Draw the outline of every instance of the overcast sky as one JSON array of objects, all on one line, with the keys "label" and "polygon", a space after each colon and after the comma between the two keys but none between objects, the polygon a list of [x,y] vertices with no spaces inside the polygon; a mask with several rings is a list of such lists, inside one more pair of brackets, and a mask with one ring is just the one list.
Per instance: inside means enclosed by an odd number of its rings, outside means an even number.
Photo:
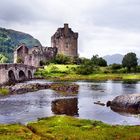
[{"label": "overcast sky", "polygon": [[94,54],[98,54],[102,56],[109,54],[119,53],[124,54],[131,51],[136,53],[140,58],[140,0],[22,0],[0,0],[0,26],[3,27],[21,31],[28,33],[40,40],[41,44],[45,46],[50,46],[51,42],[50,38],[55,32],[58,27],[63,27],[63,23],[69,23],[69,26],[75,31],[79,33],[79,52],[80,56],[90,57]]}]

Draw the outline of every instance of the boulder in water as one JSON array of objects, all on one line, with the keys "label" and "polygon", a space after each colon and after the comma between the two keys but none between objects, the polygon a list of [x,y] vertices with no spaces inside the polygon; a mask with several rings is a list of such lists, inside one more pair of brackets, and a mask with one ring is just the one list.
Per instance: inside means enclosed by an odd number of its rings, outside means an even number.
[{"label": "boulder in water", "polygon": [[[112,110],[116,111],[116,112],[120,111],[121,112],[125,111],[123,112],[136,113],[140,113],[140,94],[132,94],[130,95],[124,95],[118,96],[113,100],[109,103]],[[108,102],[107,103],[108,105]]]}]

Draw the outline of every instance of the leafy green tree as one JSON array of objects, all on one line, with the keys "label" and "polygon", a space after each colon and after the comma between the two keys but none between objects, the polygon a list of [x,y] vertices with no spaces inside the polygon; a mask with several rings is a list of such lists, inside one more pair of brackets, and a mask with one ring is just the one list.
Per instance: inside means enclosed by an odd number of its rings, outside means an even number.
[{"label": "leafy green tree", "polygon": [[101,57],[100,57],[97,55],[93,55],[93,57],[91,59],[92,63],[97,66],[104,66],[102,67],[107,66],[107,64],[106,60],[105,60]]},{"label": "leafy green tree", "polygon": [[100,66],[105,67],[107,66],[107,64],[106,60],[101,57],[99,58],[98,59],[98,64],[96,65]]},{"label": "leafy green tree", "polygon": [[127,53],[124,57],[122,61],[122,64],[124,68],[125,66],[128,70],[129,73],[131,71],[131,67],[132,68],[136,70],[136,66],[138,65],[137,59],[138,61],[138,59],[135,53],[131,52],[129,53]]},{"label": "leafy green tree", "polygon": [[8,59],[7,57],[2,54],[0,54],[0,63],[7,63]]}]

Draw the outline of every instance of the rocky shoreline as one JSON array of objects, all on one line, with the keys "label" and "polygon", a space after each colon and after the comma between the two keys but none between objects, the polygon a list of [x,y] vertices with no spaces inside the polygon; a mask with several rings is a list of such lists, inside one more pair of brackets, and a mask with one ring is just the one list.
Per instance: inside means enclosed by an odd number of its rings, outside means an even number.
[{"label": "rocky shoreline", "polygon": [[70,95],[79,93],[78,92],[79,86],[75,84],[71,84],[55,83],[19,83],[13,86],[4,86],[1,88],[5,88],[9,90],[9,94],[21,94],[29,92],[32,92],[44,89],[51,89],[63,94]]}]

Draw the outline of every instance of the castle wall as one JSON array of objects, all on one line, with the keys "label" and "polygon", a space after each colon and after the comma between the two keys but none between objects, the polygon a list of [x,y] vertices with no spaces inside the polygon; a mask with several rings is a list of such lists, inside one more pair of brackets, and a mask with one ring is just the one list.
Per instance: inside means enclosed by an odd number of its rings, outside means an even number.
[{"label": "castle wall", "polygon": [[46,62],[52,59],[56,56],[57,52],[57,48],[47,47],[34,47],[30,49],[29,50],[29,54],[25,56],[25,59],[24,64],[38,67],[39,65],[40,67],[41,62]]}]

